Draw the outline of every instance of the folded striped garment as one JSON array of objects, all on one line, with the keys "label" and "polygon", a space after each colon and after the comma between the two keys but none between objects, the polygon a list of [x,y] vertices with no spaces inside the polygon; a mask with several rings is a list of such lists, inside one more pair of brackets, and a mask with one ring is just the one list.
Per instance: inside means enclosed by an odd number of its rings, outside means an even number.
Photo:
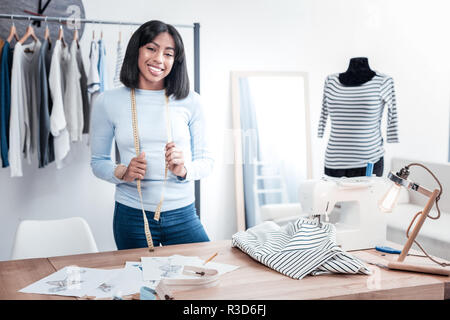
[{"label": "folded striped garment", "polygon": [[237,233],[232,236],[232,246],[238,248],[259,262],[285,275],[295,279],[301,279],[307,275],[315,275],[333,273],[360,274],[372,274],[362,261],[341,249],[336,242],[336,231],[335,226],[329,223],[319,223],[315,220],[300,218],[294,222],[282,227],[271,221],[264,222],[246,230]]}]

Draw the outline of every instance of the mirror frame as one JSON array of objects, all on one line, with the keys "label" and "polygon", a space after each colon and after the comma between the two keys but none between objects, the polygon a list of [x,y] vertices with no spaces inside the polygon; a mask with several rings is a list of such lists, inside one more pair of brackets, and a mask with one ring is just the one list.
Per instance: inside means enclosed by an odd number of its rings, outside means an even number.
[{"label": "mirror frame", "polygon": [[309,103],[309,88],[308,73],[299,71],[231,71],[232,118],[234,149],[234,165],[235,185],[236,213],[237,231],[246,231],[245,216],[245,203],[244,198],[242,148],[242,140],[240,114],[240,102],[239,79],[245,77],[255,77],[259,76],[268,77],[274,76],[301,77],[304,79],[304,96],[305,118],[306,151],[307,175],[307,179],[312,179],[311,129]]}]

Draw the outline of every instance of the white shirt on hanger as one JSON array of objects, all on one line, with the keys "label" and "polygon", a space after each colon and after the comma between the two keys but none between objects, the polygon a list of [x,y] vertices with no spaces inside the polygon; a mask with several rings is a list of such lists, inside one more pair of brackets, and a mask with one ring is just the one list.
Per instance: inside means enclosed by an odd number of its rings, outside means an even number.
[{"label": "white shirt on hanger", "polygon": [[70,46],[70,53],[68,57],[67,72],[65,75],[65,81],[66,85],[64,95],[64,106],[65,116],[70,137],[71,142],[82,141],[83,121],[83,104],[81,92],[80,79],[81,75],[78,68],[77,57],[77,42],[73,41]]},{"label": "white shirt on hanger", "polygon": [[120,80],[120,75],[121,69],[123,62],[124,58],[124,54],[122,45],[121,41],[118,41],[117,46],[116,65],[115,74],[113,82],[114,82],[114,87],[118,87],[123,86],[123,85]]},{"label": "white shirt on hanger", "polygon": [[9,140],[9,160],[11,171],[11,177],[18,177],[23,176],[22,167],[22,154],[27,161],[31,164],[31,152],[34,151],[37,137],[31,134],[36,134],[37,116],[36,102],[37,88],[36,76],[37,60],[42,42],[38,41],[25,45],[18,43],[14,46],[13,63],[11,73],[11,102]]},{"label": "white shirt on hanger", "polygon": [[90,52],[89,56],[90,64],[87,83],[88,89],[89,94],[90,92],[90,103],[92,108],[93,98],[95,94],[99,92],[100,88],[100,78],[98,70],[99,51],[97,42],[93,40],[91,43]]},{"label": "white shirt on hanger", "polygon": [[25,113],[24,108],[25,101],[27,100],[25,86],[23,75],[22,61],[23,57],[23,48],[21,44],[17,43],[14,50],[13,57],[13,61],[11,73],[11,94],[10,117],[9,144],[9,154],[8,152],[11,173],[11,177],[19,177],[23,175],[22,170],[22,149],[23,151],[26,138],[26,133],[29,132],[29,125],[24,116]]},{"label": "white shirt on hanger", "polygon": [[50,117],[50,129],[54,139],[55,161],[58,169],[64,168],[64,159],[70,151],[70,143],[64,109],[64,101],[65,81],[63,74],[67,74],[68,52],[68,48],[63,46],[61,40],[56,40],[50,67],[49,78],[49,85],[53,103],[52,111]]}]

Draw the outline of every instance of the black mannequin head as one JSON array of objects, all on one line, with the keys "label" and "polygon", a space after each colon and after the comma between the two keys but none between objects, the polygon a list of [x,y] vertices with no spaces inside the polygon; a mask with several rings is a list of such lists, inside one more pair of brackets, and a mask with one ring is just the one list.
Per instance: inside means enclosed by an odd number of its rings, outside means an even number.
[{"label": "black mannequin head", "polygon": [[339,81],[343,84],[349,86],[357,86],[369,81],[374,77],[376,73],[372,70],[371,70],[368,62],[368,58],[364,57],[356,57],[350,59],[349,67],[346,72],[339,74]]}]

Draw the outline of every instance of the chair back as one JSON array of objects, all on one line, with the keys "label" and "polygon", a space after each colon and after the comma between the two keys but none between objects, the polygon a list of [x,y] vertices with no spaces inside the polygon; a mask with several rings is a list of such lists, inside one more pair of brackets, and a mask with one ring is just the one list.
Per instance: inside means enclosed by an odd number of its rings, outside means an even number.
[{"label": "chair back", "polygon": [[86,253],[90,253],[99,252],[96,243],[90,228],[85,219],[78,217],[53,220],[25,220],[21,221],[16,232],[15,240],[11,260],[45,257],[59,256]]}]

